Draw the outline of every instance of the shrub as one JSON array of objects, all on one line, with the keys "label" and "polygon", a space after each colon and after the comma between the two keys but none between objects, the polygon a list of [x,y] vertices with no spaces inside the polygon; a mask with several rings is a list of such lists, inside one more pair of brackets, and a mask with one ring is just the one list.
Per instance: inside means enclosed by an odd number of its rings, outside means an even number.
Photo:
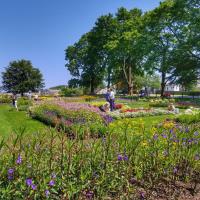
[{"label": "shrub", "polygon": [[191,124],[200,122],[200,112],[198,111],[199,112],[194,112],[190,114],[181,114],[176,118],[177,122],[183,123],[186,124]]},{"label": "shrub", "polygon": [[22,97],[17,99],[18,109],[20,111],[28,111],[29,107],[33,105],[32,102],[32,101],[25,97]]},{"label": "shrub", "polygon": [[82,88],[71,88],[65,87],[67,88],[62,88],[60,93],[62,97],[63,96],[68,97],[75,96],[79,96],[83,94],[83,92]]},{"label": "shrub", "polygon": [[7,103],[11,103],[12,101],[12,100],[11,96],[7,95],[0,95],[0,104]]}]

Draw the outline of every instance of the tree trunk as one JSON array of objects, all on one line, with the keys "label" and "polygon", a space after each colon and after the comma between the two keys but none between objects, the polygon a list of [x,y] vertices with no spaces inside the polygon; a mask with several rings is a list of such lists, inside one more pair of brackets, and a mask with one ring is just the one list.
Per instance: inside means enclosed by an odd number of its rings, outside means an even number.
[{"label": "tree trunk", "polygon": [[128,91],[129,95],[131,95],[132,97],[133,93],[133,87],[132,74],[132,69],[130,64],[128,68],[128,74],[129,72],[128,77]]},{"label": "tree trunk", "polygon": [[129,95],[133,95],[133,88],[132,73],[132,68],[130,64],[128,66],[128,72],[127,74],[126,65],[126,60],[124,57],[123,69],[124,75],[127,82],[128,88],[128,93]]},{"label": "tree trunk", "polygon": [[94,78],[91,78],[90,85],[90,93],[93,94],[94,94]]},{"label": "tree trunk", "polygon": [[110,88],[111,80],[111,71],[112,70],[108,69],[108,75],[107,82],[108,80],[107,87]]},{"label": "tree trunk", "polygon": [[166,83],[165,80],[166,82],[165,78],[166,80],[166,73],[164,72],[162,72],[161,81],[161,97],[164,97],[164,95]]}]

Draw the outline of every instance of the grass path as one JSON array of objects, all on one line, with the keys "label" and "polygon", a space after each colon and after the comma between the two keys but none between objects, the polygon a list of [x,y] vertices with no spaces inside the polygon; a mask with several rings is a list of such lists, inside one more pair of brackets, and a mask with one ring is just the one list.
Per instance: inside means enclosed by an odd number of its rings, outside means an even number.
[{"label": "grass path", "polygon": [[11,109],[10,105],[0,105],[0,137],[8,136],[10,134],[14,132],[20,128],[24,128],[26,129],[26,133],[32,133],[35,131],[39,131],[45,128],[46,126],[43,124],[37,121],[32,119],[28,116],[26,112],[18,112],[12,108]]}]

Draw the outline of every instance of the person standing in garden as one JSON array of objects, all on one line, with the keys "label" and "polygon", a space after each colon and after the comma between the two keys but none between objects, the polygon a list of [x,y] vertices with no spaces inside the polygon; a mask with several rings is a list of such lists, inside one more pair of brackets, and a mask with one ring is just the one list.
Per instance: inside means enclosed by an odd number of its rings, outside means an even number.
[{"label": "person standing in garden", "polygon": [[114,105],[115,95],[113,90],[111,87],[110,92],[110,102],[109,100],[110,104],[110,111],[113,111],[115,106]]},{"label": "person standing in garden", "polygon": [[15,107],[18,112],[17,100],[17,96],[14,94],[12,98],[12,103],[13,107]]},{"label": "person standing in garden", "polygon": [[110,103],[110,89],[108,88],[106,93],[105,96],[106,101]]}]

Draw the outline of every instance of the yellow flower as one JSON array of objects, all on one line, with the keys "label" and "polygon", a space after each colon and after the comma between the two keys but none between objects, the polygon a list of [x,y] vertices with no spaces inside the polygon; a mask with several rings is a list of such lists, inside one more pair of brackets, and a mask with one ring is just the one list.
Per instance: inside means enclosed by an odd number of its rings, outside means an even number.
[{"label": "yellow flower", "polygon": [[163,125],[164,128],[167,129],[172,129],[174,127],[174,123],[172,122],[165,122]]},{"label": "yellow flower", "polygon": [[152,134],[153,133],[157,132],[157,128],[153,127],[151,129]]},{"label": "yellow flower", "polygon": [[145,147],[146,146],[148,145],[146,141],[144,141],[140,144]]}]

